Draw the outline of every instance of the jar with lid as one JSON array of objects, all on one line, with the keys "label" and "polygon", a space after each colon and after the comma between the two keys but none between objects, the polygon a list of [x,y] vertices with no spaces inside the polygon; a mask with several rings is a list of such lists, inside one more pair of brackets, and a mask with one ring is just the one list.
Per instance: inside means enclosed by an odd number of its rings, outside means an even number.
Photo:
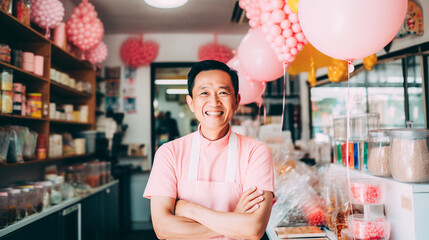
[{"label": "jar with lid", "polygon": [[62,184],[58,180],[54,180],[53,183],[51,191],[51,204],[54,205],[58,204],[62,202],[62,197],[61,188]]},{"label": "jar with lid", "polygon": [[18,219],[18,211],[17,204],[18,198],[20,194],[20,190],[18,189],[13,189],[9,191],[8,202],[8,221],[9,225],[15,223]]},{"label": "jar with lid", "polygon": [[19,191],[15,196],[16,200],[17,216],[17,220],[20,220],[26,217],[26,213],[27,195],[22,190],[18,189],[13,189]]},{"label": "jar with lid", "polygon": [[0,9],[7,13],[12,14],[12,0],[0,0]]},{"label": "jar with lid", "polygon": [[13,3],[13,14],[17,19],[19,21],[24,24],[28,26],[30,26],[30,15],[31,1],[29,0],[14,0]]},{"label": "jar with lid", "polygon": [[43,202],[44,190],[45,192],[44,186],[39,184],[35,184],[34,186],[33,195],[33,205],[35,209],[36,212],[38,213],[42,211],[44,206]]},{"label": "jar with lid", "polygon": [[36,202],[35,199],[37,197],[37,193],[34,190],[34,186],[32,185],[24,185],[18,187],[25,196],[26,202],[25,211],[26,209],[26,216],[29,216],[35,213],[36,213],[35,202]]},{"label": "jar with lid", "polygon": [[369,133],[368,165],[368,169],[372,175],[386,177],[391,177],[390,164],[390,129],[379,129],[377,130],[371,130]]},{"label": "jar with lid", "polygon": [[99,184],[102,185],[106,183],[106,162],[102,161],[100,162],[99,163]]},{"label": "jar with lid", "polygon": [[428,144],[429,130],[425,129],[392,129],[390,133],[391,148],[390,155],[390,167],[393,179],[402,182],[408,182],[421,183],[429,181],[429,155]]},{"label": "jar with lid", "polygon": [[85,169],[86,183],[92,187],[98,187],[99,185],[99,165],[97,162],[93,162],[85,165]]},{"label": "jar with lid", "polygon": [[0,229],[5,227],[8,226],[8,192],[0,192]]},{"label": "jar with lid", "polygon": [[50,199],[52,187],[52,182],[50,181],[41,181],[34,184],[43,186],[42,200],[43,204],[43,209],[45,209],[49,207],[50,205]]}]

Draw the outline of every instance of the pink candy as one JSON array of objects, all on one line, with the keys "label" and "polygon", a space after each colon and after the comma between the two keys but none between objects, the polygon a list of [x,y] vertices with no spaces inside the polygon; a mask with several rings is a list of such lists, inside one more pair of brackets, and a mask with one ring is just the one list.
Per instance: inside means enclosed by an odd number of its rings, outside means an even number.
[{"label": "pink candy", "polygon": [[355,237],[361,239],[368,239],[373,238],[377,239],[382,238],[388,238],[390,235],[390,224],[385,218],[381,218],[369,221],[365,221],[361,219],[356,218],[355,216],[351,216],[348,220],[348,227],[351,234]]},{"label": "pink candy", "polygon": [[382,185],[376,184],[371,183],[367,181],[363,181],[361,182],[352,182],[350,186],[350,192],[355,203],[362,204],[383,204],[384,202],[384,189]]}]

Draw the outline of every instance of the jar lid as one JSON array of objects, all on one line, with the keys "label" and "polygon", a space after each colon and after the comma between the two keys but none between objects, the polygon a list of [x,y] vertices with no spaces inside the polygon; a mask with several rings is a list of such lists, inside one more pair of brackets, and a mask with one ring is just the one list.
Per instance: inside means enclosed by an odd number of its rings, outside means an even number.
[{"label": "jar lid", "polygon": [[21,185],[23,186],[18,186],[19,189],[30,189],[34,188],[34,185]]},{"label": "jar lid", "polygon": [[26,95],[31,96],[42,97],[42,93],[29,93]]},{"label": "jar lid", "polygon": [[392,138],[397,138],[416,139],[426,139],[429,135],[429,130],[425,129],[414,129],[407,128],[403,129],[392,129],[390,133],[391,133]]},{"label": "jar lid", "polygon": [[374,130],[370,130],[369,132],[369,136],[374,137],[389,137],[390,135],[390,133],[391,129],[376,129]]}]

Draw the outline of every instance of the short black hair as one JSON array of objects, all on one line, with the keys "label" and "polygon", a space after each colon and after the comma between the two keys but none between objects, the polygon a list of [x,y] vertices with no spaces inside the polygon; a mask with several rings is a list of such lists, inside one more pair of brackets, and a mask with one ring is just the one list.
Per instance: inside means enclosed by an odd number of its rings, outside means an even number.
[{"label": "short black hair", "polygon": [[239,86],[238,75],[236,70],[230,68],[229,66],[222,62],[214,60],[204,60],[193,65],[189,73],[188,74],[188,91],[190,96],[193,97],[192,94],[192,90],[194,86],[194,82],[196,77],[199,73],[203,71],[216,70],[220,70],[226,72],[230,77],[233,86],[235,91],[235,97],[237,97],[239,89]]}]

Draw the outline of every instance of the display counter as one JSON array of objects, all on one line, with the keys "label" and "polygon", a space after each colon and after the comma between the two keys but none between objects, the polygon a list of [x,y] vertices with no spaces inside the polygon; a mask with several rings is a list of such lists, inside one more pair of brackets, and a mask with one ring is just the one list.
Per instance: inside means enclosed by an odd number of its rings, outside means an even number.
[{"label": "display counter", "polygon": [[[118,223],[116,222],[109,223],[115,219],[107,219],[107,216],[117,216],[119,204],[118,203],[118,180],[114,180],[97,188],[92,188],[88,193],[62,202],[45,209],[41,213],[36,213],[21,220],[5,228],[0,230],[0,239],[4,240],[15,239],[20,239],[17,237],[27,236],[31,236],[33,233],[30,226],[50,217],[55,216],[55,221],[50,222],[58,225],[57,229],[52,225],[44,227],[49,231],[54,232],[56,236],[68,234],[68,223],[65,217],[71,212],[76,211],[77,214],[75,224],[77,224],[76,234],[79,236],[86,234],[92,235],[90,231],[101,229],[88,229],[87,232],[84,220],[86,215],[90,217],[94,215],[104,221],[103,226],[107,228]],[[44,229],[39,229],[38,232],[44,232]],[[92,234],[95,235],[100,235],[104,233],[96,233]],[[33,235],[31,239],[40,239],[34,236]],[[102,215],[106,218],[105,220],[101,219]],[[96,220],[93,224],[98,224]],[[45,235],[45,239],[50,238]],[[94,204],[90,204],[90,202],[94,202]],[[65,219],[58,219],[61,217]],[[61,237],[56,239],[62,239]]]}]

